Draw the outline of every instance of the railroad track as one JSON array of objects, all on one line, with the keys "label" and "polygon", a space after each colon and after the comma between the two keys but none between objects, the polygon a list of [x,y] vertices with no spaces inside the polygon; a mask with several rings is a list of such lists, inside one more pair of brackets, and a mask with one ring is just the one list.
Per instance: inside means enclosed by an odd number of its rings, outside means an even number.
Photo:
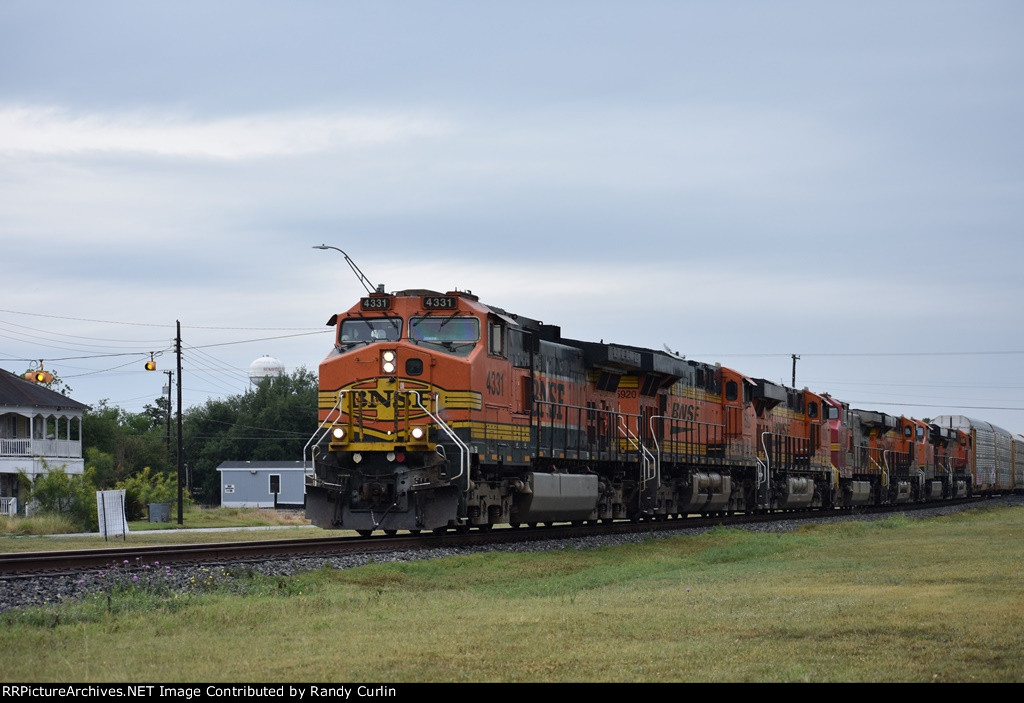
[{"label": "railroad track", "polygon": [[38,576],[46,573],[58,574],[125,564],[131,567],[150,564],[195,563],[211,564],[233,562],[259,561],[281,557],[378,553],[443,547],[452,548],[530,541],[582,538],[590,536],[709,528],[715,526],[733,526],[789,520],[817,519],[878,512],[900,512],[962,504],[976,499],[936,503],[909,504],[896,507],[870,508],[829,512],[818,511],[741,514],[650,520],[635,522],[622,521],[598,525],[555,525],[462,532],[452,531],[442,534],[383,536],[366,538],[350,536],[196,544],[104,548],[100,549],[0,553],[0,577],[5,579]]}]

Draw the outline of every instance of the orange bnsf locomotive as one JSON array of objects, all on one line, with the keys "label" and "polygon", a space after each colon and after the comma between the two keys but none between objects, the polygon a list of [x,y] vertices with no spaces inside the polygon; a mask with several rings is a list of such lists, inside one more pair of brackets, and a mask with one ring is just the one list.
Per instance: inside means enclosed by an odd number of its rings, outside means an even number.
[{"label": "orange bnsf locomotive", "polygon": [[319,397],[320,428],[308,444],[307,515],[320,527],[352,529],[361,533],[458,529],[541,523],[652,519],[701,513],[849,506],[945,498],[969,494],[974,486],[976,430],[966,418],[946,426],[850,408],[832,397],[748,377],[731,369],[640,347],[563,339],[558,328],[483,304],[470,292],[403,291],[371,293],[327,323],[336,329],[334,348],[320,366]]}]

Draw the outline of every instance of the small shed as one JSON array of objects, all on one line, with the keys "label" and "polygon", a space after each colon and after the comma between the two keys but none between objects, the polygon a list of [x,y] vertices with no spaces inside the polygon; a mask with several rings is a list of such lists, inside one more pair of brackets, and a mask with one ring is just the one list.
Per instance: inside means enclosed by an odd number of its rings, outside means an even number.
[{"label": "small shed", "polygon": [[217,467],[221,480],[221,505],[225,507],[292,508],[303,507],[305,503],[304,467],[302,461],[227,461]]}]

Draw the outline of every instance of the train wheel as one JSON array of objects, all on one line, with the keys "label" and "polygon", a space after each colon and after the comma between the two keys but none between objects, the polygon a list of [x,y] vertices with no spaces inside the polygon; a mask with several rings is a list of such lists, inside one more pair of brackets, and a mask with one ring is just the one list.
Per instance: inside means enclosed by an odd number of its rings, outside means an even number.
[{"label": "train wheel", "polygon": [[448,529],[447,527],[437,527],[432,529],[432,533],[436,535],[442,535],[446,533]]},{"label": "train wheel", "polygon": [[483,533],[490,532],[492,529],[493,525],[489,523],[485,524],[478,525],[479,531]]},{"label": "train wheel", "polygon": [[419,535],[421,531],[420,529],[411,529],[413,530],[409,530],[410,534],[414,536]]},{"label": "train wheel", "polygon": [[371,529],[360,529],[355,531],[361,536],[365,538],[366,537],[370,537],[372,534],[373,530]]},{"label": "train wheel", "polygon": [[388,536],[396,536],[398,531],[396,530],[398,529],[384,529],[384,534]]},{"label": "train wheel", "polygon": [[512,529],[518,529],[521,527],[521,523],[517,522],[510,522],[509,524]]}]

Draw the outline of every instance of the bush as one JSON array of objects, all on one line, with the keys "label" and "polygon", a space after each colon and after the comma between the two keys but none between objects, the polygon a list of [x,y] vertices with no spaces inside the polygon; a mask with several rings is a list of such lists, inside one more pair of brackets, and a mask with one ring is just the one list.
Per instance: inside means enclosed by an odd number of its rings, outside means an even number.
[{"label": "bush", "polygon": [[[177,503],[177,486],[176,477],[169,473],[152,472],[150,467],[146,467],[137,474],[117,483],[116,488],[126,490],[126,511],[128,520],[138,520],[143,518],[150,503]],[[190,497],[186,494],[182,497],[185,503],[191,503]]]},{"label": "bush", "polygon": [[31,487],[30,500],[38,505],[38,512],[64,516],[70,520],[76,529],[90,531],[97,528],[97,510],[95,494],[96,489],[92,479],[92,472],[88,470],[82,475],[68,475],[63,467],[52,468],[44,464],[47,469],[46,473],[37,476]]}]

